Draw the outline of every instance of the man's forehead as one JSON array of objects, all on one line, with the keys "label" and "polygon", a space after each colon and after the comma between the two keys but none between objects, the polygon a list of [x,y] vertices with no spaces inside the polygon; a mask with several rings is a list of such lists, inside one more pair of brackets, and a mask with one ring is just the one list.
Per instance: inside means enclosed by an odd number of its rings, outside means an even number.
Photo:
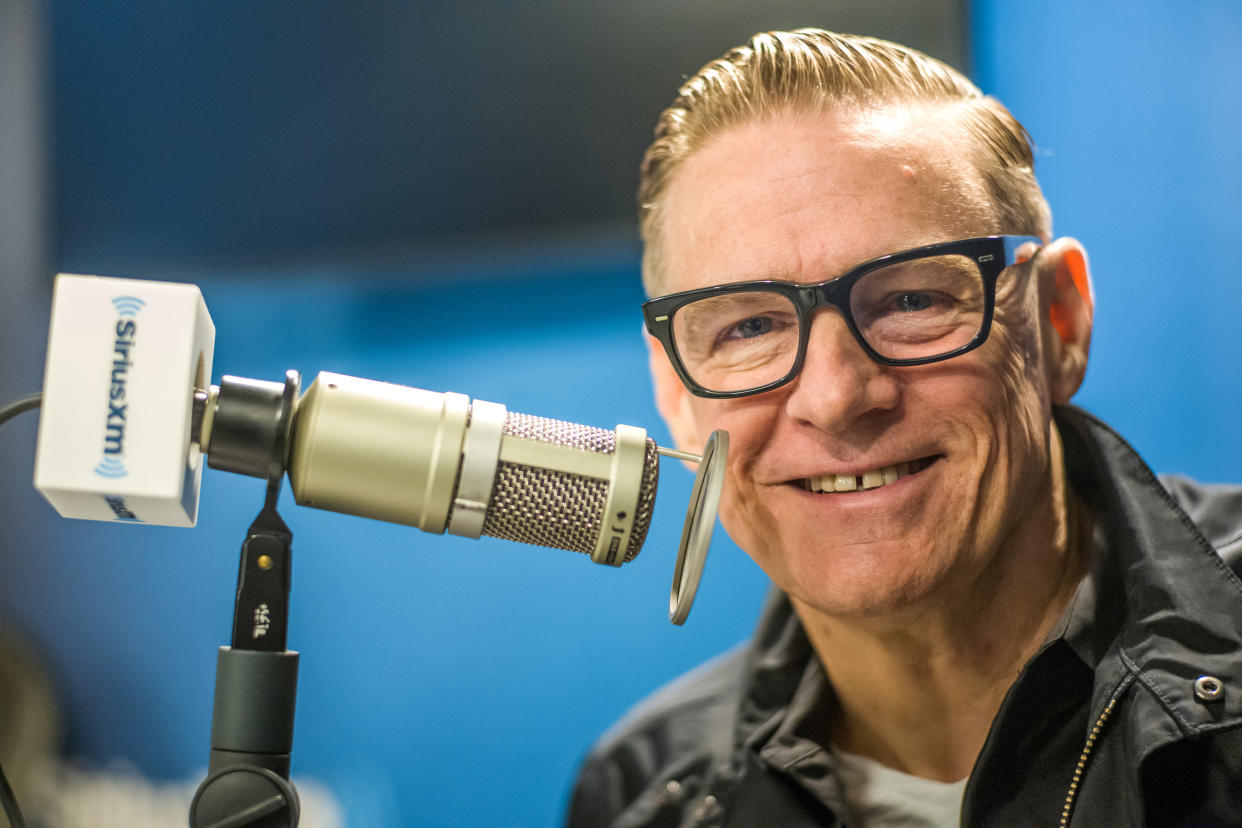
[{"label": "man's forehead", "polygon": [[[910,246],[993,232],[994,214],[960,127],[942,113],[922,107],[896,106],[883,109],[838,108],[810,113],[784,113],[727,128],[689,156],[673,177],[665,201],[664,229],[670,291],[714,282],[756,278],[797,278],[791,259],[817,258],[817,245],[836,245],[840,252],[835,264],[829,256],[818,265],[842,268],[867,258]],[[738,272],[722,272],[718,260],[711,275],[693,272],[702,258],[725,258]],[[805,278],[824,278],[823,274],[801,273]],[[817,238],[807,238],[810,228],[818,228]],[[776,272],[754,272],[757,266]],[[686,285],[682,276],[700,284]]]},{"label": "man's forehead", "polygon": [[756,183],[744,173],[808,177],[817,171],[831,173],[841,185],[840,191],[822,193],[826,197],[846,197],[880,175],[892,186],[918,191],[932,199],[949,187],[952,195],[984,196],[986,190],[976,165],[973,141],[954,119],[948,106],[896,104],[883,107],[838,106],[813,112],[784,112],[730,126],[711,138],[685,160],[672,179],[669,195],[672,202],[688,182],[695,190],[714,184],[720,188],[746,188]]}]

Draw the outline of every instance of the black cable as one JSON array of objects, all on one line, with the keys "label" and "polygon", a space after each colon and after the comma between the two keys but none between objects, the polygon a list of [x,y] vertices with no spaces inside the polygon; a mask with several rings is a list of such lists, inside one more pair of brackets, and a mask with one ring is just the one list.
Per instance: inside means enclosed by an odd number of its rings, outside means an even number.
[{"label": "black cable", "polygon": [[0,424],[24,412],[41,406],[43,396],[41,392],[18,400],[0,409]]},{"label": "black cable", "polygon": [[8,818],[11,828],[25,828],[26,824],[18,807],[15,796],[4,774],[2,766],[0,766],[0,804]]}]

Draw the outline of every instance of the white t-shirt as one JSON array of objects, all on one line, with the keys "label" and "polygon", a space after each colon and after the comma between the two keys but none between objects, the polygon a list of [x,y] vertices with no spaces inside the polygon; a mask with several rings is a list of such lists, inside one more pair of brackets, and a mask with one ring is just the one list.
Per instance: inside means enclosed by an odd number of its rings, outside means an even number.
[{"label": "white t-shirt", "polygon": [[847,823],[854,828],[950,828],[960,825],[962,799],[967,779],[949,783],[921,778],[892,769],[868,758],[832,749],[837,774],[842,786],[848,812]]}]

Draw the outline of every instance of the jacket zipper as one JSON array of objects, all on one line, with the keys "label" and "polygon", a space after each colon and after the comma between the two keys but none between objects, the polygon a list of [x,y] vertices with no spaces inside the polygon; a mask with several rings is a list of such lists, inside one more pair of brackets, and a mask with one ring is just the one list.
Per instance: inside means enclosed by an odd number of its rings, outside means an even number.
[{"label": "jacket zipper", "polygon": [[1087,739],[1075,769],[1072,781],[1068,790],[1060,820],[1060,828],[1068,828],[1069,823],[1085,770],[1103,727],[1110,716],[1119,698],[1120,693],[1111,699],[1098,718]]}]

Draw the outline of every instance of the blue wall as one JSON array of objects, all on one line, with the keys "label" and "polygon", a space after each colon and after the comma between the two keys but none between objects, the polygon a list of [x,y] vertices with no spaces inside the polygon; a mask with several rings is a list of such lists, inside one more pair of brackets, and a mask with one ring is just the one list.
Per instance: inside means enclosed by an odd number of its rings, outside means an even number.
[{"label": "blue wall", "polygon": [[[690,475],[676,464],[666,465],[651,537],[638,560],[615,572],[561,551],[427,535],[408,529],[284,505],[296,539],[291,646],[303,652],[294,759],[296,772],[327,780],[345,797],[353,825],[542,825],[556,822],[580,751],[633,701],[665,679],[740,639],[749,630],[765,585],[758,571],[721,533],[716,539],[698,603],[684,629],[665,621],[666,596]],[[976,72],[982,87],[1003,99],[1030,128],[1041,148],[1039,168],[1061,232],[1081,238],[1093,256],[1098,302],[1096,340],[1082,403],[1114,422],[1161,471],[1184,470],[1208,479],[1236,479],[1242,460],[1242,436],[1229,412],[1242,410],[1235,318],[1242,299],[1233,247],[1242,240],[1241,157],[1234,146],[1242,128],[1242,8],[1232,2],[1094,4],[996,1],[975,3]],[[637,424],[666,440],[649,397],[637,302],[637,250],[619,243],[463,252],[436,265],[216,273],[203,290],[217,326],[216,372],[276,380],[286,368],[339,371],[502,402],[512,410],[600,425]],[[262,497],[259,482],[207,471],[199,527],[192,531],[62,521],[28,487],[31,447],[5,475],[5,490],[25,514],[3,533],[0,617],[12,617],[44,645],[65,691],[71,749],[86,757],[126,756],[157,779],[191,776],[205,765],[216,647],[228,640],[238,544]],[[29,438],[27,424],[5,429],[4,441]]]},{"label": "blue wall", "polygon": [[1237,480],[1242,470],[1242,434],[1235,412],[1242,411],[1240,312],[1242,308],[1242,274],[1237,253],[1242,237],[1242,159],[1236,139],[1242,127],[1242,5],[1233,0],[1102,2],[980,0],[975,3],[976,75],[983,90],[997,95],[1027,125],[1040,149],[1036,170],[1052,205],[1057,235],[1072,235],[1085,242],[1093,266],[1097,296],[1096,326],[1088,378],[1078,401],[1111,421],[1158,471],[1183,471],[1208,480]]}]

